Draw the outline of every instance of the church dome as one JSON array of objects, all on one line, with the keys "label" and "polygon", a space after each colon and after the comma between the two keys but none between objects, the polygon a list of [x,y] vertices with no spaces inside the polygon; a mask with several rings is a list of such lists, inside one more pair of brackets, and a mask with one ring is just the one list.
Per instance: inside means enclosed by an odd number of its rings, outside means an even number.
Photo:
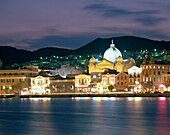
[{"label": "church dome", "polygon": [[116,63],[116,59],[120,56],[122,57],[122,55],[120,51],[116,48],[114,42],[113,44],[113,39],[111,45],[110,43],[110,48],[107,49],[104,54],[104,59],[105,59],[114,63]]}]

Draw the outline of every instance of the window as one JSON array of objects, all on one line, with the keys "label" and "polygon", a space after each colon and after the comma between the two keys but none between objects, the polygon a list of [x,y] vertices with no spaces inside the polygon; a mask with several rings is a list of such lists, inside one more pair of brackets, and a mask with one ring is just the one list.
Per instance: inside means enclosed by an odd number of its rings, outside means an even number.
[{"label": "window", "polygon": [[119,81],[117,84],[119,85]]},{"label": "window", "polygon": [[158,82],[160,82],[160,77],[158,77]]},{"label": "window", "polygon": [[146,82],[148,82],[148,77],[146,77]]},{"label": "window", "polygon": [[148,66],[146,66],[146,68],[147,70]]},{"label": "window", "polygon": [[119,77],[117,77],[117,80],[119,80]]},{"label": "window", "polygon": [[155,69],[155,66],[152,67]]},{"label": "window", "polygon": [[19,82],[21,82],[21,79],[19,79]]},{"label": "window", "polygon": [[114,79],[112,78],[110,78],[110,84],[114,85],[112,84],[114,84]]},{"label": "window", "polygon": [[143,76],[143,82],[145,82],[145,78]]},{"label": "window", "polygon": [[149,75],[151,75],[151,71],[149,71]]},{"label": "window", "polygon": [[148,71],[146,71],[146,75],[148,75]]},{"label": "window", "polygon": [[155,71],[153,73],[155,76]]},{"label": "window", "polygon": [[48,84],[48,80],[46,80],[46,84]]},{"label": "window", "polygon": [[143,74],[144,76],[144,72],[143,70]]},{"label": "window", "polygon": [[158,69],[160,69],[160,66],[158,66]]},{"label": "window", "polygon": [[149,66],[150,68],[151,70],[151,66]]},{"label": "window", "polygon": [[101,74],[101,73],[99,73],[98,75],[100,78]]},{"label": "window", "polygon": [[121,80],[123,80],[123,77],[121,75]]},{"label": "window", "polygon": [[130,83],[132,83],[132,79],[130,79]]},{"label": "window", "polygon": [[125,85],[127,85],[127,82],[125,82]]},{"label": "window", "polygon": [[151,82],[152,81],[150,76],[149,81]]},{"label": "window", "polygon": [[103,83],[106,84],[106,78],[103,78]]},{"label": "window", "polygon": [[123,82],[121,82],[121,85],[123,85]]},{"label": "window", "polygon": [[134,79],[134,83],[136,83],[136,79]]},{"label": "window", "polygon": [[14,74],[17,75],[17,73]]},{"label": "window", "polygon": [[12,79],[12,82],[14,82],[14,79]]},{"label": "window", "polygon": [[166,77],[164,77],[164,83],[166,81]]},{"label": "window", "polygon": [[12,75],[10,72],[9,75]]},{"label": "window", "polygon": [[24,73],[21,74],[24,75]]},{"label": "window", "polygon": [[158,75],[160,75],[160,71],[158,71]]},{"label": "window", "polygon": [[134,73],[134,77],[136,77],[136,73]]},{"label": "window", "polygon": [[155,81],[155,76],[153,79],[154,83]]},{"label": "window", "polygon": [[126,77],[125,75],[125,79],[126,81]]}]

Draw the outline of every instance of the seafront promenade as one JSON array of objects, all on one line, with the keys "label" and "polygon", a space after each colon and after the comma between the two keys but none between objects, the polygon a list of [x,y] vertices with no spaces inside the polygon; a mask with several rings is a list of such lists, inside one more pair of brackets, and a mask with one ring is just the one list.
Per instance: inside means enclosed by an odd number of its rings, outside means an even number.
[{"label": "seafront promenade", "polygon": [[31,94],[29,95],[22,95],[6,94],[0,95],[0,98],[31,98],[44,97],[59,98],[75,97],[170,97],[170,93],[144,93],[146,94],[140,93],[130,93],[132,92],[127,93],[115,92],[113,93],[104,93],[100,94],[96,93],[59,93],[51,94],[35,95],[36,94],[32,95]]}]

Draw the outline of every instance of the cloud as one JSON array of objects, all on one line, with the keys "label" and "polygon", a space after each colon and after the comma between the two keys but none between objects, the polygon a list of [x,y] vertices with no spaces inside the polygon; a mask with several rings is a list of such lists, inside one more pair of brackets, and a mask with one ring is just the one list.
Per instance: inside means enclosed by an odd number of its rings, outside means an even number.
[{"label": "cloud", "polygon": [[120,19],[124,17],[125,18],[127,18],[127,22],[130,19],[135,22],[141,24],[145,26],[151,26],[159,24],[161,22],[166,20],[168,18],[162,17],[158,17],[157,15],[159,12],[159,10],[136,10],[136,11],[128,9],[124,9],[119,7],[113,6],[109,6],[105,4],[93,4],[89,5],[86,5],[84,8],[84,10],[89,10],[94,12],[100,15],[105,18],[110,19],[116,19],[114,18]]}]

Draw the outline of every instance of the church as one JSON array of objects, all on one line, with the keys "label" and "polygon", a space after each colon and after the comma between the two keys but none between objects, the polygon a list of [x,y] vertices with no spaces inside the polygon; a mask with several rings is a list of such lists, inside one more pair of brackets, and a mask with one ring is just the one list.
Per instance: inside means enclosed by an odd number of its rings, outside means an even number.
[{"label": "church", "polygon": [[89,74],[93,73],[94,72],[103,72],[107,69],[116,70],[118,72],[128,72],[128,69],[135,65],[135,62],[133,58],[127,59],[123,59],[122,56],[121,52],[116,48],[114,42],[113,44],[113,39],[110,45],[110,48],[107,49],[104,54],[103,59],[103,60],[97,63],[94,57],[93,57],[90,59],[88,67],[89,67]]}]

